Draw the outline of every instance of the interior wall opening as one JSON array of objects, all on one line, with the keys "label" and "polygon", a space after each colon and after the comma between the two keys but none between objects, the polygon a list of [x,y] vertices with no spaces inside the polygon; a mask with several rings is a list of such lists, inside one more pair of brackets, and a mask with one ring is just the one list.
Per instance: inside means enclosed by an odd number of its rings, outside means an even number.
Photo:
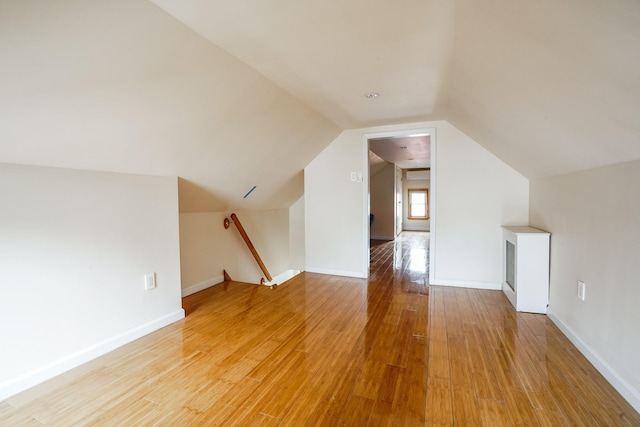
[{"label": "interior wall opening", "polygon": [[418,132],[414,131],[369,135],[365,140],[365,148],[368,161],[366,167],[368,179],[368,214],[367,222],[369,226],[366,242],[366,253],[369,258],[367,263],[371,266],[372,249],[386,242],[400,243],[409,238],[415,242],[422,240],[425,253],[423,267],[431,278],[433,273],[430,268],[432,261],[434,223],[433,218],[435,194],[432,156],[432,152],[435,148],[435,131],[431,129]]}]

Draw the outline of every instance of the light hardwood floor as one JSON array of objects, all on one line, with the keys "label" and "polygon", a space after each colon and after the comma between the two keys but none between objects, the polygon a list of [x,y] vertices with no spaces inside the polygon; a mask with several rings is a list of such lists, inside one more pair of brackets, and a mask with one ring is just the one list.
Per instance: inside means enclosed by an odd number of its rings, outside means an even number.
[{"label": "light hardwood floor", "polygon": [[0,426],[152,425],[173,426],[199,425],[244,426],[413,426],[436,425],[479,426],[640,426],[640,416],[627,404],[545,316],[516,313],[501,292],[427,286],[428,245],[423,233],[404,233],[399,241],[372,244],[372,269],[369,281],[305,273],[274,290],[233,283],[217,286],[183,299],[187,318],[0,404]]}]

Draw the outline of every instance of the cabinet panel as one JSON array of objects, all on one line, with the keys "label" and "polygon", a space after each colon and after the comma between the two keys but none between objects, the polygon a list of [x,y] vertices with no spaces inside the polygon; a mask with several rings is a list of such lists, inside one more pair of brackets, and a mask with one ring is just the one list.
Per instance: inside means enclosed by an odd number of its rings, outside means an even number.
[{"label": "cabinet panel", "polygon": [[550,233],[532,227],[524,226],[515,227],[506,225],[503,229],[503,291],[517,311],[537,313],[546,313],[547,309],[549,292],[549,251]]}]

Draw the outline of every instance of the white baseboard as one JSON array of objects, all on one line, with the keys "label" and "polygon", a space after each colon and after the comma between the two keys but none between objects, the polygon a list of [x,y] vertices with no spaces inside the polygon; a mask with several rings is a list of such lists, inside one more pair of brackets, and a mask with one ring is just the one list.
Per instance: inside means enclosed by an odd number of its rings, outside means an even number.
[{"label": "white baseboard", "polygon": [[267,287],[273,284],[275,284],[279,285],[291,279],[302,272],[303,271],[290,269],[272,278],[272,281],[266,283]]},{"label": "white baseboard", "polygon": [[636,411],[640,412],[640,391],[636,389],[623,378],[606,362],[594,351],[568,326],[551,311],[548,308],[547,315],[553,322],[576,347],[589,361],[605,378],[623,397]]},{"label": "white baseboard", "polygon": [[476,289],[493,290],[502,290],[502,283],[485,282],[463,281],[456,280],[438,279],[436,278],[434,282],[429,285],[447,286],[454,287],[460,287]]},{"label": "white baseboard", "polygon": [[[182,297],[188,296],[206,289],[220,284],[224,282],[224,276],[219,276],[188,287],[183,289],[182,290]],[[268,286],[274,284],[279,285],[301,273],[301,270],[288,270],[272,278],[272,281],[264,283]]]},{"label": "white baseboard", "polygon": [[139,338],[184,318],[186,314],[182,308],[162,317],[146,323],[120,334],[97,343],[94,345],[57,360],[4,382],[0,384],[0,402],[30,388],[112,351]]},{"label": "white baseboard", "polygon": [[361,272],[357,272],[338,270],[320,268],[310,267],[306,267],[305,270],[307,272],[339,276],[359,278],[366,278],[369,276]]},{"label": "white baseboard", "polygon": [[213,278],[182,289],[182,297],[185,297],[221,283],[225,280],[223,276],[218,276]]}]

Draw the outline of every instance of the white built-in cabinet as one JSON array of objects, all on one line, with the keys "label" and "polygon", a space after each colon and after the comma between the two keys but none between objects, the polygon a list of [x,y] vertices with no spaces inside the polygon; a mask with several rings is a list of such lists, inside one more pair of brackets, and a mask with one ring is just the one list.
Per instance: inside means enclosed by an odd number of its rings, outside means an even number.
[{"label": "white built-in cabinet", "polygon": [[517,311],[546,314],[549,295],[549,255],[550,233],[528,226],[503,226],[503,291]]}]

